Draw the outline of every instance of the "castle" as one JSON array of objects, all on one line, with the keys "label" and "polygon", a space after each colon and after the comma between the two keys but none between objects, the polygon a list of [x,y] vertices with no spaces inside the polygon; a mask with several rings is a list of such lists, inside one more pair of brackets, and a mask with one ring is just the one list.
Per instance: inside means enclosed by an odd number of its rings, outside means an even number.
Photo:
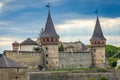
[{"label": "castle", "polygon": [[[87,49],[86,51],[85,45],[82,44],[84,49],[82,50],[81,51],[82,47],[78,49],[77,48],[73,48],[73,44],[70,45],[66,50],[67,51],[59,51],[58,48],[59,44],[59,40],[60,36],[57,33],[54,27],[54,25],[51,16],[50,11],[49,9],[48,14],[47,21],[45,27],[45,28],[39,40],[41,45],[38,44],[34,41],[29,38],[22,42],[23,43],[14,42],[13,45],[13,50],[6,50],[4,51],[4,55],[8,58],[12,59],[13,60],[21,63],[28,67],[28,70],[41,69],[45,68],[46,69],[52,69],[69,68],[89,68],[93,67],[100,68],[107,68],[106,59],[106,51],[105,53],[106,40],[102,32],[98,16],[96,22],[94,32],[90,40],[90,49]],[[41,50],[39,51],[35,51],[32,49],[36,47],[41,47]]]}]

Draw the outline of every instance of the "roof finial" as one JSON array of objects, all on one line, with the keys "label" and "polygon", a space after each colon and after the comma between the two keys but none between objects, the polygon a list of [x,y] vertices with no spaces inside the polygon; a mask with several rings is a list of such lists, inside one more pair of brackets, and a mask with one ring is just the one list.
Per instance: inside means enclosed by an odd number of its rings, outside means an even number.
[{"label": "roof finial", "polygon": [[48,12],[50,12],[50,3],[49,3],[45,6],[48,8]]},{"label": "roof finial", "polygon": [[95,12],[98,18],[98,7]]}]

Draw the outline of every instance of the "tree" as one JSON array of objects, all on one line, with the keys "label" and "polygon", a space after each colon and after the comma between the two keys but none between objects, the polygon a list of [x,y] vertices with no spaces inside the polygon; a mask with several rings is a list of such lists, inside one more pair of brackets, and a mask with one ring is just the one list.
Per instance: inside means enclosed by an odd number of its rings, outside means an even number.
[{"label": "tree", "polygon": [[109,80],[107,78],[103,76],[103,77],[100,78],[100,80]]},{"label": "tree", "polygon": [[43,29],[42,27],[39,34],[39,38],[40,38],[44,30]]},{"label": "tree", "polygon": [[34,47],[33,50],[36,51],[40,51],[41,50],[40,47]]},{"label": "tree", "polygon": [[44,30],[43,29],[42,27],[37,38],[37,42],[40,43],[40,38]]},{"label": "tree", "polygon": [[60,48],[59,46],[59,51],[64,51],[64,48],[62,42]]},{"label": "tree", "polygon": [[111,67],[114,68],[117,66],[117,61],[114,61],[111,63]]}]

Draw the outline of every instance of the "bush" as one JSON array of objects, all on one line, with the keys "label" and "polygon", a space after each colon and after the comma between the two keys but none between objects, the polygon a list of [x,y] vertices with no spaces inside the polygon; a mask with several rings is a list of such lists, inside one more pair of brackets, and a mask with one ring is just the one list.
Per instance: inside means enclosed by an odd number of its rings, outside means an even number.
[{"label": "bush", "polygon": [[117,60],[119,60],[119,58],[109,58],[109,62],[111,67],[112,68],[116,67],[117,63]]},{"label": "bush", "polygon": [[109,80],[105,77],[101,77],[100,80]]},{"label": "bush", "polygon": [[117,66],[117,62],[115,61],[114,60],[111,64],[111,67],[114,68]]},{"label": "bush", "polygon": [[40,51],[40,47],[34,47],[33,50],[36,51]]},{"label": "bush", "polygon": [[64,51],[64,46],[63,48],[62,42],[60,48],[59,46],[59,51]]}]

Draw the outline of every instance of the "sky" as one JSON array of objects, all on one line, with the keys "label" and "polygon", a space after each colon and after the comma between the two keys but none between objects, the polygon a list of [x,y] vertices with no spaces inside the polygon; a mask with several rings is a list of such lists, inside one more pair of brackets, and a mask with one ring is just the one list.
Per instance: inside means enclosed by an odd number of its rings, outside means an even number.
[{"label": "sky", "polygon": [[50,10],[54,25],[56,30],[60,37],[60,41],[67,42],[72,42],[80,40],[81,41],[85,44],[89,44],[89,39],[91,38],[95,26],[96,18],[95,10],[98,9],[99,18],[101,26],[103,33],[107,40],[107,44],[115,45],[120,47],[120,0],[0,0],[0,50],[1,54],[4,50],[11,50],[12,48],[12,44],[14,41],[18,41],[20,43],[29,37],[30,38],[34,40],[38,37],[40,30],[45,27],[45,25],[48,13],[48,9],[45,7],[49,2],[50,4]]}]

